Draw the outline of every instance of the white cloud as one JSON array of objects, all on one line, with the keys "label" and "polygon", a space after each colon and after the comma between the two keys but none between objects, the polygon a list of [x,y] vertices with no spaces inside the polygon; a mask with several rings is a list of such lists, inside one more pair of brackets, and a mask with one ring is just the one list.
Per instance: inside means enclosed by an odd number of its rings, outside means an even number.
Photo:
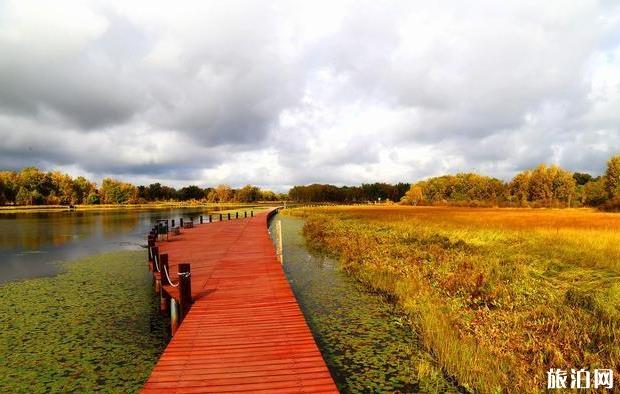
[{"label": "white cloud", "polygon": [[353,183],[379,181],[406,181],[447,172],[478,171],[505,178],[540,161],[557,162],[572,170],[600,172],[609,156],[620,151],[620,6],[613,2],[579,1],[444,2],[394,1],[380,4],[368,1],[271,2],[247,1],[234,2],[88,1],[54,3],[18,0],[2,2],[0,9],[0,165],[12,168],[33,164],[101,177],[107,174],[138,182],[160,181],[175,184],[255,183],[283,190],[293,184],[312,182]]}]

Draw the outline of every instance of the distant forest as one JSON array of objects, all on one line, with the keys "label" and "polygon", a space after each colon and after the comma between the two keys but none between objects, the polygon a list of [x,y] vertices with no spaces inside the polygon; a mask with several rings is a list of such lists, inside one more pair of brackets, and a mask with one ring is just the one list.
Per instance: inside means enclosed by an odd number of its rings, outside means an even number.
[{"label": "distant forest", "polygon": [[366,184],[359,187],[355,187],[314,184],[306,186],[295,186],[288,192],[289,199],[302,202],[330,202],[349,203],[373,201],[390,201],[413,205],[507,206],[552,207],[567,207],[592,206],[618,210],[620,206],[620,156],[615,156],[608,161],[605,175],[595,177],[585,173],[572,173],[557,166],[542,165],[519,173],[509,182],[473,173],[461,173],[430,178],[410,185],[402,183],[392,185],[384,183]]},{"label": "distant forest", "polygon": [[53,205],[102,204],[133,204],[153,202],[178,201],[186,201],[193,200],[218,203],[227,202],[240,202],[273,201],[286,199],[286,195],[279,194],[250,185],[238,189],[234,189],[227,185],[221,185],[211,188],[203,188],[193,185],[188,186],[177,189],[156,183],[145,186],[136,186],[132,184],[109,178],[104,179],[99,187],[94,183],[83,177],[73,178],[69,175],[57,171],[51,172],[44,172],[31,166],[18,171],[0,171],[0,205]]},{"label": "distant forest", "polygon": [[109,178],[104,179],[99,187],[82,176],[75,178],[57,171],[45,172],[33,167],[24,168],[20,171],[0,171],[0,205],[11,205],[131,204],[164,201],[187,201],[192,200],[217,203],[230,202],[282,201],[286,200],[305,203],[314,202],[348,203],[389,202],[413,205],[505,206],[554,207],[571,207],[590,206],[613,210],[620,210],[620,155],[609,159],[605,173],[599,177],[577,172],[572,173],[557,166],[542,165],[519,173],[509,182],[473,173],[464,173],[434,177],[411,184],[407,183],[390,184],[386,183],[363,184],[359,186],[338,186],[327,184],[316,184],[292,187],[287,194],[280,194],[251,185],[236,189],[226,185],[203,188],[192,184],[178,189],[156,183],[145,186],[138,186]]}]

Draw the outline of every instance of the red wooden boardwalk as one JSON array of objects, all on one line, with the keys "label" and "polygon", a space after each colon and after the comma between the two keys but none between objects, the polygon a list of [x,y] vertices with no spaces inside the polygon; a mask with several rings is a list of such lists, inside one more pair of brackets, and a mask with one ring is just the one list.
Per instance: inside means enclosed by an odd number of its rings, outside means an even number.
[{"label": "red wooden boardwalk", "polygon": [[[282,269],[267,230],[267,212],[249,218],[206,224],[187,229],[170,241],[158,242],[159,252],[169,254],[170,272],[177,273],[177,263],[189,262],[191,266],[193,305],[155,367],[141,392],[190,393],[237,392],[260,393],[299,393],[338,392]],[[171,280],[177,281],[175,273]]]}]

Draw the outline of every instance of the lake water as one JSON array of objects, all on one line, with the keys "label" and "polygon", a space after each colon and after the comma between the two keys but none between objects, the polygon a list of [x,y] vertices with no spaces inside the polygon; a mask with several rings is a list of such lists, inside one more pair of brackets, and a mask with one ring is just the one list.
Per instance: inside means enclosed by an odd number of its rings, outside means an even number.
[{"label": "lake water", "polygon": [[163,218],[196,217],[217,211],[204,208],[182,208],[173,209],[74,211],[0,214],[0,283],[34,277],[49,276],[57,273],[59,269],[55,262],[75,259],[81,257],[116,250],[128,250],[137,249],[144,245],[146,233],[157,219]]},{"label": "lake water", "polygon": [[[407,316],[394,304],[380,295],[372,293],[339,269],[337,261],[308,250],[301,232],[303,220],[279,215],[275,218],[282,221],[284,256],[284,270],[333,376],[342,393],[367,392],[458,392],[452,384],[440,374],[420,376],[418,366],[433,364],[432,358],[421,348]],[[204,209],[192,209],[88,211],[7,214],[0,215],[0,283],[22,279],[56,274],[59,269],[54,261],[69,260],[110,251],[140,249],[145,243],[145,234],[156,220],[162,218],[196,217],[209,213]]]}]

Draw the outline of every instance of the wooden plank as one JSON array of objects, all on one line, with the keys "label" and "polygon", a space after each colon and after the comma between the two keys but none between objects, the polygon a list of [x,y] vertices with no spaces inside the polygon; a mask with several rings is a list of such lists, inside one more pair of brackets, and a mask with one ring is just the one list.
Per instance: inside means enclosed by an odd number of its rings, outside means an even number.
[{"label": "wooden plank", "polygon": [[[142,389],[143,393],[159,392],[174,393],[229,393],[233,392],[280,393],[336,393],[337,389],[323,359],[286,278],[267,230],[268,211],[248,218],[197,225],[166,241],[156,243],[160,253],[167,253],[172,282],[178,283],[177,271],[180,263],[191,263],[191,291],[194,303]],[[165,285],[164,290],[172,297],[178,300],[179,294],[177,288]]]}]

